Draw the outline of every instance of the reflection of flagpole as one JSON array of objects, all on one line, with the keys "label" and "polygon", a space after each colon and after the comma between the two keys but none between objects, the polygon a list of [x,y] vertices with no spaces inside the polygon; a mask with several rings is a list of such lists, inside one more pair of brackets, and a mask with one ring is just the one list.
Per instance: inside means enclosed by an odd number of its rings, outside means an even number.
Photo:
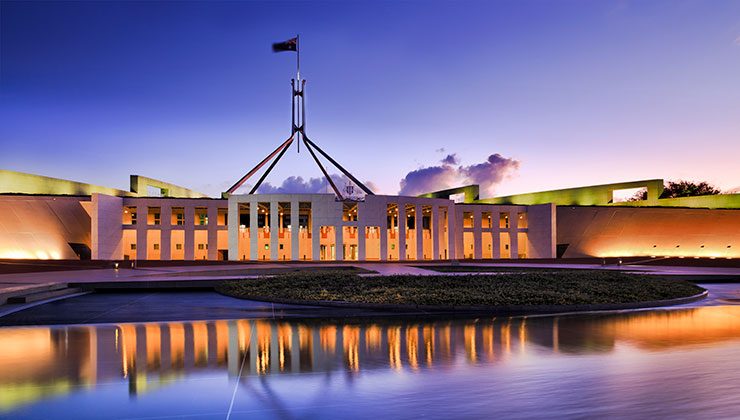
[{"label": "reflection of flagpole", "polygon": [[299,51],[299,35],[297,35],[296,38],[296,43],[297,63],[297,80],[300,81],[300,65],[299,67],[300,59],[299,61],[300,56]]}]

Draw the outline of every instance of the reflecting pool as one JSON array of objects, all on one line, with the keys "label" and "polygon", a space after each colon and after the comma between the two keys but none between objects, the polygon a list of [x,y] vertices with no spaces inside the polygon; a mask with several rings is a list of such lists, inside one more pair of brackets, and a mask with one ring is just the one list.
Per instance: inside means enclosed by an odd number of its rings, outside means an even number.
[{"label": "reflecting pool", "polygon": [[740,410],[740,305],[543,317],[415,321],[391,319],[358,322],[329,320],[240,320],[113,324],[82,326],[1,328],[0,333],[0,417],[7,418],[252,418],[571,418],[738,418]]}]

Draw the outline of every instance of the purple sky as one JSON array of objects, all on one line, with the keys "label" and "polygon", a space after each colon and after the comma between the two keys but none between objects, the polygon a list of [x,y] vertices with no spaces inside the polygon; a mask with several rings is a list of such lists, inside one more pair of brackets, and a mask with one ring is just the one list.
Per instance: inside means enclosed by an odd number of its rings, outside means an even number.
[{"label": "purple sky", "polygon": [[[307,79],[308,136],[363,181],[372,181],[379,193],[396,194],[411,182],[429,183],[425,173],[438,174],[439,189],[491,175],[484,196],[651,178],[706,180],[725,190],[740,186],[740,1],[493,1],[155,2],[3,2],[0,11],[0,168],[21,171],[128,189],[128,174],[141,174],[217,195],[226,189],[290,135],[290,78],[295,76],[295,53],[271,53],[270,44],[301,34],[301,76]],[[306,152],[289,151],[267,180],[276,188],[292,174],[307,180],[321,175]]]}]

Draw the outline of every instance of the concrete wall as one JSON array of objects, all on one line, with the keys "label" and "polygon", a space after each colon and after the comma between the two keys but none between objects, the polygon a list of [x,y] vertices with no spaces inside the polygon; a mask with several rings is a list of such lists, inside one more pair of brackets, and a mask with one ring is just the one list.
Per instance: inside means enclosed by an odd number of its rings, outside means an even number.
[{"label": "concrete wall", "polygon": [[0,193],[14,193],[31,194],[54,195],[90,195],[93,193],[98,193],[116,196],[132,196],[132,193],[126,191],[94,185],[54,178],[0,169]]},{"label": "concrete wall", "polygon": [[77,255],[68,243],[78,243],[91,247],[91,217],[81,204],[89,200],[89,197],[0,195],[0,258],[78,259]]},{"label": "concrete wall", "polygon": [[614,203],[612,205],[619,206],[646,207],[675,207],[698,208],[721,209],[740,209],[740,194],[719,194],[717,195],[712,195],[672,198],[665,198],[652,201],[648,200],[640,201],[633,201]]},{"label": "concrete wall", "polygon": [[658,179],[609,184],[564,189],[499,197],[478,200],[477,203],[530,205],[552,203],[559,205],[576,205],[581,206],[606,205],[612,202],[614,190],[620,190],[646,187],[648,191],[647,204],[656,205],[659,196],[663,190],[663,179]]},{"label": "concrete wall", "polygon": [[716,257],[721,258],[729,257],[736,258],[740,257],[740,210],[681,209],[663,208],[591,207],[567,207],[557,206],[557,245],[568,245],[564,258],[575,257],[652,256]]},{"label": "concrete wall", "polygon": [[202,193],[162,181],[138,175],[130,175],[130,188],[133,193],[140,196],[147,196],[147,187],[149,186],[160,189],[163,197],[194,198],[208,198],[208,196]]},{"label": "concrete wall", "polygon": [[547,204],[535,205],[527,207],[529,227],[528,231],[530,244],[529,258],[556,258],[557,224],[556,204]]},{"label": "concrete wall", "polygon": [[92,206],[91,231],[92,255],[92,259],[97,260],[117,260],[123,258],[122,239],[122,226],[123,198],[95,193],[91,196]]}]

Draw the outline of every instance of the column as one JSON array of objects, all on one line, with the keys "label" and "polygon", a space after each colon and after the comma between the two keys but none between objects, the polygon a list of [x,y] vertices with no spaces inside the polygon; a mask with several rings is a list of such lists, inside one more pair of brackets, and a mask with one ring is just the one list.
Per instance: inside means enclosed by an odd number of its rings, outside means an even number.
[{"label": "column", "polygon": [[148,206],[142,205],[137,205],[136,211],[137,217],[136,234],[137,238],[136,251],[136,260],[147,260],[147,248],[148,244],[147,241],[148,219]]},{"label": "column", "polygon": [[208,245],[207,254],[207,258],[209,261],[218,260],[218,243],[217,239],[218,225],[218,205],[214,203],[210,203],[207,208],[207,215],[208,219],[207,230]]},{"label": "column", "polygon": [[474,258],[479,260],[482,259],[482,212],[480,208],[473,209],[474,217],[473,235],[474,245]]},{"label": "column", "polygon": [[358,254],[359,252],[358,259],[360,261],[366,261],[366,254],[365,250],[366,242],[366,225],[358,223]]},{"label": "column", "polygon": [[438,221],[439,213],[439,207],[436,203],[432,207],[432,214],[431,227],[433,255],[432,254],[432,259],[435,260],[439,259],[439,219]]},{"label": "column", "polygon": [[273,261],[278,261],[279,259],[278,251],[279,251],[278,241],[279,227],[279,210],[278,201],[273,198],[270,202],[270,213],[269,215],[270,219],[269,223],[270,229],[270,259]]},{"label": "column", "polygon": [[160,238],[160,260],[171,260],[171,206],[170,200],[162,200],[160,207],[160,227],[161,231]]},{"label": "column", "polygon": [[239,201],[231,195],[228,201],[228,250],[229,260],[239,260],[238,249],[239,218]]},{"label": "column", "polygon": [[399,254],[399,261],[406,261],[406,208],[405,210],[406,203],[398,202],[398,220]]},{"label": "column", "polygon": [[448,225],[447,223],[448,235],[448,249],[449,259],[453,260],[457,258],[457,250],[456,245],[457,241],[456,216],[456,210],[454,202],[450,201],[449,203],[447,215]]},{"label": "column", "polygon": [[300,233],[299,222],[299,202],[295,201],[290,203],[291,209],[291,260],[296,261],[300,260],[299,237]]},{"label": "column", "polygon": [[414,207],[416,234],[416,260],[423,260],[424,255],[423,242],[423,213],[422,215],[423,206],[421,205],[415,204]]},{"label": "column", "polygon": [[342,261],[343,259],[344,246],[343,241],[343,227],[341,221],[335,228],[335,261]]},{"label": "column", "polygon": [[193,200],[189,200],[184,208],[184,249],[184,260],[194,260],[195,248],[194,234],[195,228],[195,204]]}]

